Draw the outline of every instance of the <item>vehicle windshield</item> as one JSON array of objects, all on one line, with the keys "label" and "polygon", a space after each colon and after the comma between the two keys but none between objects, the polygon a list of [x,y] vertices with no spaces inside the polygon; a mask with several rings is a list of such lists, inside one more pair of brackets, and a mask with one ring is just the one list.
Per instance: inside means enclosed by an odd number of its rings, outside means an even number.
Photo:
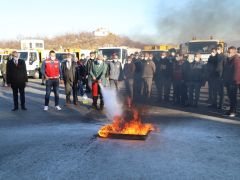
[{"label": "vehicle windshield", "polygon": [[[60,62],[60,63],[67,58],[68,53],[56,53],[56,60],[57,58]],[[74,57],[75,57],[74,53],[73,56]]]},{"label": "vehicle windshield", "polygon": [[188,49],[189,49],[189,53],[193,54],[198,52],[204,54],[209,54],[211,53],[211,49],[216,47],[218,43],[216,42],[218,41],[207,41],[205,42],[189,42]]},{"label": "vehicle windshield", "polygon": [[18,52],[19,56],[19,59],[21,59],[25,61],[28,59],[28,52]]},{"label": "vehicle windshield", "polygon": [[107,56],[107,60],[113,59],[112,58],[112,56],[115,52],[117,54],[119,59],[121,58],[121,49],[99,49],[99,53],[103,55],[103,56]]}]

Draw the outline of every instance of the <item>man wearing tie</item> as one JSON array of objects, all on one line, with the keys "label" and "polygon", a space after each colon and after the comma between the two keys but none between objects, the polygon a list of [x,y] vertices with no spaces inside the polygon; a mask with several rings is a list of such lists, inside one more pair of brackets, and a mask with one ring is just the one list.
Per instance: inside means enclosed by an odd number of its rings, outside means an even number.
[{"label": "man wearing tie", "polygon": [[22,110],[27,110],[25,106],[25,92],[26,82],[28,82],[27,72],[26,67],[25,61],[21,59],[19,59],[19,55],[17,51],[13,51],[12,54],[13,58],[7,62],[7,71],[6,73],[7,83],[9,87],[11,86],[13,92],[14,108],[13,107],[12,111],[17,111],[18,109],[18,92],[20,93],[21,107]]},{"label": "man wearing tie", "polygon": [[78,66],[76,62],[74,61],[73,60],[72,54],[69,53],[68,52],[66,61],[63,62],[61,66],[62,70],[63,78],[65,87],[66,99],[66,105],[69,105],[71,102],[70,97],[72,91],[73,94],[73,101],[74,105],[77,105],[77,90],[78,76]]}]

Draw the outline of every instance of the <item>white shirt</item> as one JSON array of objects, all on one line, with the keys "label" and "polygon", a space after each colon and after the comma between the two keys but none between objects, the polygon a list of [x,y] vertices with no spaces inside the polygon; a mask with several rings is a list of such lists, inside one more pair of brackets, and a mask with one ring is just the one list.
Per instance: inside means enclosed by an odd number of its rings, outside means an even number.
[{"label": "white shirt", "polygon": [[18,64],[18,60],[16,59],[14,59],[14,63],[17,65]]},{"label": "white shirt", "polygon": [[70,69],[71,67],[71,61],[67,61],[66,65],[67,63],[67,68]]}]

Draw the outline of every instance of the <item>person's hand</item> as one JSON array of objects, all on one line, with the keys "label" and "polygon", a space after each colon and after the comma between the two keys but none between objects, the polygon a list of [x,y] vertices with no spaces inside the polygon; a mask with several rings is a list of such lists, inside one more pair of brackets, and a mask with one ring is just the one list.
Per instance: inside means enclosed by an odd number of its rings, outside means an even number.
[{"label": "person's hand", "polygon": [[61,78],[60,83],[61,84],[65,83],[64,82]]},{"label": "person's hand", "polygon": [[96,77],[93,77],[93,81],[96,81]]},{"label": "person's hand", "polygon": [[49,77],[45,76],[45,80],[49,80]]}]

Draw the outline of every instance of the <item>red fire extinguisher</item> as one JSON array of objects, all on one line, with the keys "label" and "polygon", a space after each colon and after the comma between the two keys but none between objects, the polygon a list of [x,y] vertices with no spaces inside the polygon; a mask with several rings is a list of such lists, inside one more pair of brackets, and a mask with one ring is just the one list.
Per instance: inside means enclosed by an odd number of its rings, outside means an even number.
[{"label": "red fire extinguisher", "polygon": [[95,80],[92,84],[92,96],[98,96],[98,82],[96,81]]}]

